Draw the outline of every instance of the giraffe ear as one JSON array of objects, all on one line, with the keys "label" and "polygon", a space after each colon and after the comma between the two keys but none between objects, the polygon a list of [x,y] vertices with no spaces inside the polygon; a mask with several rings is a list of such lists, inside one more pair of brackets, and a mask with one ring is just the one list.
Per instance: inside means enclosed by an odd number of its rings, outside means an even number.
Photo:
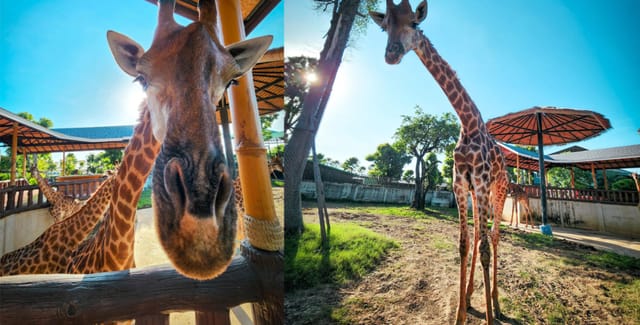
[{"label": "giraffe ear", "polygon": [[239,68],[239,73],[236,77],[240,76],[253,67],[268,49],[273,39],[271,35],[254,38],[229,45],[227,49],[234,58]]},{"label": "giraffe ear", "polygon": [[415,20],[417,24],[418,24],[425,20],[426,16],[427,16],[428,8],[426,0],[424,0],[416,7],[415,16]]},{"label": "giraffe ear", "polygon": [[385,17],[385,14],[378,12],[373,11],[369,11],[369,14],[373,21],[373,22],[382,27],[382,23]]},{"label": "giraffe ear", "polygon": [[138,77],[138,73],[136,69],[137,62],[144,53],[144,49],[137,43],[125,35],[112,31],[107,31],[107,37],[109,46],[116,61],[120,68],[128,74],[134,77]]}]

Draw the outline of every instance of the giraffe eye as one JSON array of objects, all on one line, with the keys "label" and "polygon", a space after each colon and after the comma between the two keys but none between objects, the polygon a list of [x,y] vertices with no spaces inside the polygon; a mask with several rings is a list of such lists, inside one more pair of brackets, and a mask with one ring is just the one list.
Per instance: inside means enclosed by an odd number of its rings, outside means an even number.
[{"label": "giraffe eye", "polygon": [[139,75],[132,81],[135,82],[139,82],[145,91],[147,90],[148,86],[148,84],[144,76],[143,75]]},{"label": "giraffe eye", "polygon": [[411,25],[411,26],[413,29],[417,29],[418,25],[418,23],[417,22],[413,22]]}]

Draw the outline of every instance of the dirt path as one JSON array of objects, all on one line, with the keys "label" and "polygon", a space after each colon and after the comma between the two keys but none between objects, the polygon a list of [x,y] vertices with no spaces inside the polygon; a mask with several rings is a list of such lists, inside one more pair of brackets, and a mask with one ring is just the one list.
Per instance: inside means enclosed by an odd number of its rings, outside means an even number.
[{"label": "dirt path", "polygon": [[[457,303],[459,260],[457,245],[458,232],[456,224],[448,220],[430,219],[416,219],[365,214],[354,214],[329,209],[333,222],[353,222],[396,240],[402,247],[391,253],[375,271],[359,281],[343,288],[327,285],[318,288],[285,293],[285,309],[288,324],[326,324],[331,322],[330,310],[356,324],[449,324],[454,322]],[[619,283],[627,283],[640,276],[640,270],[628,272],[604,268],[582,262],[580,257],[593,252],[590,248],[557,239],[551,248],[524,241],[521,230],[510,229],[503,233],[499,249],[499,285],[502,309],[506,317],[498,323],[518,324],[523,323],[621,324],[630,322],[627,315],[623,315],[609,291]],[[477,268],[474,284],[475,290],[468,315],[468,324],[483,324],[485,310],[480,266]],[[305,222],[316,222],[315,210],[306,209]]]}]

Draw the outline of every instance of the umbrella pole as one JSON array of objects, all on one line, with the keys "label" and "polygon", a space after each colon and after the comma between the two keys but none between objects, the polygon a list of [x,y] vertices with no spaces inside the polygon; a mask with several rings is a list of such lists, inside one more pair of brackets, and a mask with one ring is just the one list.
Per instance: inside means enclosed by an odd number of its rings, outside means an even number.
[{"label": "umbrella pole", "polygon": [[550,225],[547,224],[548,220],[547,206],[546,183],[546,177],[544,161],[543,141],[542,128],[542,113],[538,112],[536,115],[537,120],[538,132],[537,136],[538,138],[539,160],[540,184],[540,198],[541,204],[542,224],[540,228],[543,234],[550,235],[552,234]]}]

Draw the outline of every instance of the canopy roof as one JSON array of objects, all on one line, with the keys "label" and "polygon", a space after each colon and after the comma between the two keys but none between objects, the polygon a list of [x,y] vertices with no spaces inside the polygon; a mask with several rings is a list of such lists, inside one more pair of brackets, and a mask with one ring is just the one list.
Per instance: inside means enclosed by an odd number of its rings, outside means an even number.
[{"label": "canopy roof", "polygon": [[[574,152],[565,152],[554,154],[544,155],[545,168],[556,167],[565,167],[572,166],[587,170],[592,168],[601,169],[636,168],[640,167],[640,145],[626,146],[602,149],[578,151]],[[512,145],[498,142],[505,157],[505,162],[508,166],[515,167],[519,164],[519,168],[536,171],[538,171],[538,153],[531,151]]]},{"label": "canopy roof", "polygon": [[[596,136],[611,128],[610,121],[600,114],[593,111],[551,107],[535,107],[492,119],[487,122],[488,131],[498,140],[509,143],[525,145],[538,145],[538,132],[542,133],[543,145],[564,144],[582,140]],[[541,115],[542,129],[538,131],[537,116]]]},{"label": "canopy roof", "polygon": [[126,147],[129,138],[116,138],[94,139],[84,138],[67,135],[49,129],[27,120],[0,107],[0,141],[6,145],[11,146],[14,133],[17,132],[18,153],[41,153],[67,151],[101,150],[110,149],[120,149]]},{"label": "canopy roof", "polygon": [[[245,32],[247,35],[257,26],[259,22],[263,20],[280,1],[281,0],[240,0],[240,5],[245,28]],[[198,1],[192,0],[176,0],[175,12],[193,21],[197,21],[198,16],[197,7]],[[154,4],[157,4],[157,0],[145,0]]]}]

